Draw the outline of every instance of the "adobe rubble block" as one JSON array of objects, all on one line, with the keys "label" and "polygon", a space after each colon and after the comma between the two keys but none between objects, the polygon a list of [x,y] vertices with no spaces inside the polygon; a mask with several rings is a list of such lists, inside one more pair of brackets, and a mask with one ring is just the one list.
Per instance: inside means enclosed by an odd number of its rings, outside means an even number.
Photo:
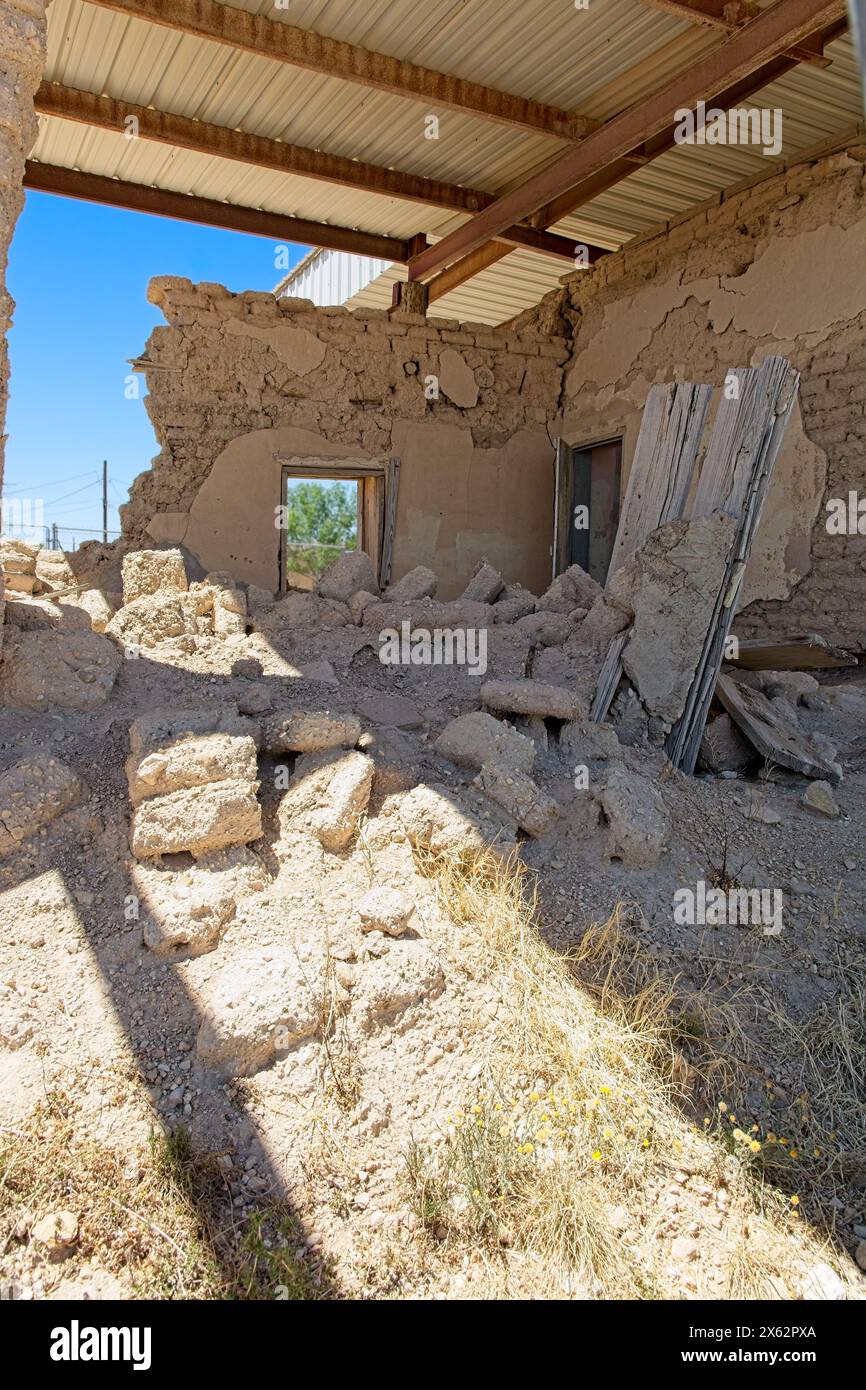
[{"label": "adobe rubble block", "polygon": [[566,688],[527,679],[508,681],[488,681],[481,688],[480,696],[482,704],[489,709],[506,714],[536,715],[542,718],[554,718],[567,721],[586,718],[588,713],[575,693]]},{"label": "adobe rubble block", "polygon": [[3,666],[0,675],[0,697],[5,704],[39,711],[54,707],[83,711],[92,710],[104,702],[114,685],[121,667],[121,655],[114,644],[103,635],[87,630],[72,630],[45,628],[23,631],[17,628],[6,628]]},{"label": "adobe rubble block", "polygon": [[154,594],[161,590],[186,592],[189,587],[182,554],[179,550],[141,550],[130,552],[123,557],[122,565],[123,605],[127,605],[140,597]]},{"label": "adobe rubble block", "polygon": [[500,573],[484,559],[476,568],[461,597],[465,600],[489,604],[494,603],[504,587],[504,582]]},{"label": "adobe rubble block", "polygon": [[22,758],[0,776],[0,858],[4,858],[15,852],[20,844],[54,819],[81,802],[86,797],[86,789],[74,772],[46,753],[38,752]]},{"label": "adobe rubble block", "polygon": [[508,764],[493,758],[484,762],[476,781],[484,793],[511,816],[521,829],[534,838],[539,838],[550,830],[558,815],[557,803],[537,786],[531,777]]},{"label": "adobe rubble block", "polygon": [[601,585],[578,564],[574,564],[557,576],[542,596],[536,602],[536,611],[552,611],[567,614],[576,608],[588,610],[603,592]]},{"label": "adobe rubble block", "polygon": [[6,624],[27,631],[46,629],[87,632],[92,630],[89,615],[78,606],[77,600],[57,602],[45,597],[33,597],[17,595],[8,597],[5,618]]},{"label": "adobe rubble block", "polygon": [[408,572],[398,581],[385,591],[385,600],[389,603],[407,603],[434,596],[438,586],[438,579],[432,570],[424,566],[417,566]]},{"label": "adobe rubble block", "polygon": [[278,635],[287,629],[338,627],[351,623],[351,614],[347,605],[337,600],[326,599],[312,592],[292,591],[269,606],[258,607],[253,611],[252,622],[253,630],[267,636]]},{"label": "adobe rubble block", "polygon": [[69,604],[64,606],[75,605],[86,614],[89,619],[92,630],[99,633],[104,633],[116,610],[103,592],[95,588],[83,589],[76,597],[70,597]]},{"label": "adobe rubble block", "polygon": [[3,572],[3,579],[6,589],[13,592],[31,595],[37,587],[36,562],[39,547],[13,537],[3,537],[0,541],[0,568]]},{"label": "adobe rubble block", "polygon": [[760,683],[769,698],[784,698],[790,701],[792,705],[803,703],[805,697],[821,694],[821,685],[815,677],[806,672],[794,671],[760,671],[759,675]]},{"label": "adobe rubble block", "polygon": [[498,759],[521,773],[531,773],[537,752],[534,742],[503,721],[483,711],[475,711],[455,718],[448,723],[435,741],[434,748],[440,755],[459,765],[479,770],[488,759]]},{"label": "adobe rubble block", "polygon": [[322,574],[315,586],[315,593],[322,597],[348,603],[352,596],[359,591],[364,591],[375,595],[379,593],[374,567],[370,556],[363,550],[344,551]]},{"label": "adobe rubble block", "polygon": [[368,804],[375,770],[373,761],[361,752],[331,748],[303,755],[296,764],[290,786],[279,806],[279,824],[282,837],[287,831],[300,829],[314,834],[325,849],[336,852],[346,848],[356,831],[361,817]]},{"label": "adobe rubble block", "polygon": [[360,1015],[365,1031],[392,1024],[415,1005],[431,1001],[441,994],[445,986],[445,978],[440,959],[430,945],[421,938],[388,942],[381,954],[366,960],[353,991],[352,1012]]},{"label": "adobe rubble block", "polygon": [[405,933],[414,910],[414,904],[406,894],[396,889],[385,886],[377,886],[368,891],[358,903],[357,909],[363,931],[368,932],[376,930],[393,937],[400,937]]},{"label": "adobe rubble block", "polygon": [[130,726],[130,747],[133,758],[142,759],[155,752],[163,751],[167,746],[192,738],[212,734],[230,735],[237,738],[250,737],[258,748],[260,740],[260,730],[257,722],[239,715],[235,703],[188,709],[156,709],[136,719]]},{"label": "adobe rubble block", "polygon": [[64,552],[45,549],[39,549],[36,561],[36,576],[43,590],[54,591],[76,588],[76,576]]},{"label": "adobe rubble block", "polygon": [[130,756],[126,767],[131,802],[136,806],[147,798],[218,781],[229,780],[255,782],[257,777],[257,748],[252,737],[218,733],[185,738],[151,752],[142,757]]},{"label": "adobe rubble block", "polygon": [[226,966],[212,981],[205,996],[202,1020],[196,1039],[196,1054],[199,1062],[226,1077],[250,1076],[266,1067],[300,1043],[317,1035],[321,1021],[321,1002],[324,992],[324,952],[309,946],[303,950],[271,947]]},{"label": "adobe rubble block", "polygon": [[235,915],[238,899],[266,889],[271,880],[261,861],[245,847],[232,847],[204,857],[191,867],[178,871],[148,863],[134,865],[131,874],[142,912],[143,941],[158,956],[173,956],[181,952],[188,958],[214,950]]},{"label": "adobe rubble block", "polygon": [[513,818],[482,795],[467,788],[458,792],[451,787],[433,782],[421,784],[404,793],[396,793],[386,799],[374,830],[382,836],[389,836],[389,820],[395,819],[409,843],[415,848],[451,856],[492,851],[504,859],[516,851],[516,825]]},{"label": "adobe rubble block", "polygon": [[247,600],[243,590],[227,585],[223,586],[214,586],[213,613],[214,636],[223,637],[236,634],[245,634],[247,622]]},{"label": "adobe rubble block", "polygon": [[104,629],[107,635],[125,647],[152,647],[165,640],[186,635],[213,635],[213,598],[210,590],[204,595],[166,591],[141,596],[120,608]]},{"label": "adobe rubble block", "polygon": [[604,840],[605,852],[608,858],[621,860],[627,868],[651,868],[656,864],[666,843],[669,831],[669,819],[661,796],[653,781],[615,762],[608,770],[597,795],[607,822]]},{"label": "adobe rubble block", "polygon": [[631,634],[622,654],[622,665],[648,713],[673,725],[682,714],[694,674],[705,643],[725,573],[726,560],[739,522],[723,511],[707,516],[670,522],[653,532],[638,552],[618,569],[608,585],[608,598],[634,613]]},{"label": "adobe rubble block", "polygon": [[130,838],[133,855],[141,859],[184,852],[199,856],[228,846],[254,842],[262,835],[261,808],[256,796],[258,784],[243,780],[223,780],[154,797],[141,803],[133,812]]},{"label": "adobe rubble block", "polygon": [[512,623],[529,614],[534,612],[537,600],[535,595],[518,585],[510,585],[503,588],[494,603],[493,619],[495,623]]},{"label": "adobe rubble block", "polygon": [[308,753],[337,748],[353,748],[361,734],[361,722],[354,714],[324,710],[282,710],[271,715],[265,722],[263,732],[263,743],[266,750],[274,755],[291,752]]}]

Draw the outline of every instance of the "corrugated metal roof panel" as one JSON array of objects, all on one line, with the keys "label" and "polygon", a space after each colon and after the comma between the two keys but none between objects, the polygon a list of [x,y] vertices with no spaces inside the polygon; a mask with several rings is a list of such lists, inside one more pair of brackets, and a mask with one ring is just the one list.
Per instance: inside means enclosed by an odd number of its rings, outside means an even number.
[{"label": "corrugated metal roof panel", "polygon": [[[47,79],[216,123],[501,194],[556,157],[564,147],[559,141],[457,112],[440,111],[439,140],[424,139],[426,104],[302,70],[72,0],[54,0],[49,12]],[[716,32],[680,21],[637,0],[607,0],[576,11],[572,0],[525,0],[507,7],[493,0],[360,0],[291,0],[291,10],[275,10],[272,0],[248,0],[239,7],[521,95],[603,119],[628,106],[720,41]],[[88,128],[52,117],[42,119],[33,159],[310,219],[406,237],[421,231],[440,237],[464,220],[451,212],[369,193],[362,187],[343,188]],[[650,163],[561,222],[555,230],[611,247],[766,167],[767,161],[752,149],[680,147]],[[799,67],[761,93],[762,103],[784,108],[785,157],[846,129],[862,117],[853,46],[846,36],[830,46],[831,68]],[[525,252],[515,252],[439,303],[444,313],[492,322],[504,320],[542,296],[561,276],[566,263]],[[382,275],[363,294],[380,295]]]}]

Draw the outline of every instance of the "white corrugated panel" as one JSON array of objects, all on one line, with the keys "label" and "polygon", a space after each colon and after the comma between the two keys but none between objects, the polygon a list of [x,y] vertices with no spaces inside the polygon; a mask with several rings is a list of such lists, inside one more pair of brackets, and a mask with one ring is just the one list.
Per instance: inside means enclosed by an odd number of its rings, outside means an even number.
[{"label": "white corrugated panel", "polygon": [[318,307],[341,305],[354,298],[373,281],[391,268],[391,263],[382,259],[348,254],[343,252],[317,250],[303,259],[276,288],[278,295],[309,299]]}]

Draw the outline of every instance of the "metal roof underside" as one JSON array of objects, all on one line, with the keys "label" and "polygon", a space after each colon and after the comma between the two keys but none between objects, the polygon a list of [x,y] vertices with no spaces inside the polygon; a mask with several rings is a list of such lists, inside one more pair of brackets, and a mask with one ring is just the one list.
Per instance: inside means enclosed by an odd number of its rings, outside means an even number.
[{"label": "metal roof underside", "polygon": [[[451,110],[440,110],[438,141],[423,136],[428,104],[250,55],[220,44],[121,15],[79,0],[54,0],[49,10],[47,80],[203,121],[501,194],[550,162],[567,147],[558,140]],[[636,0],[592,0],[587,11],[577,11],[572,0],[425,0],[292,0],[288,11],[263,0],[238,7],[506,91],[599,119],[611,118],[719,43],[719,32],[685,23]],[[43,115],[31,159],[170,190],[404,238],[423,232],[437,239],[461,224],[462,214],[149,142]],[[550,229],[611,248],[773,164],[753,148],[681,146],[651,162]],[[829,68],[801,65],[762,91],[760,104],[783,109],[784,159],[847,130],[862,118],[856,60],[847,34],[828,47]],[[498,323],[541,299],[567,269],[566,263],[521,249],[436,302],[435,314]],[[352,302],[387,302],[385,283],[404,273],[400,268],[382,277]]]}]

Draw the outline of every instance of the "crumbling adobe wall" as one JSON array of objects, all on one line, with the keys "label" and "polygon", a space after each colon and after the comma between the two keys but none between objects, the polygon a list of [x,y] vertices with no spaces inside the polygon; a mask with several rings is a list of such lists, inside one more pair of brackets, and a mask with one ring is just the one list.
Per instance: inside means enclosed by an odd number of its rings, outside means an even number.
[{"label": "crumbling adobe wall", "polygon": [[[6,273],[9,249],[16,222],[24,204],[23,180],[25,160],[37,137],[37,123],[33,107],[33,97],[44,70],[46,46],[46,4],[41,0],[4,0],[0,7],[0,485],[3,477],[6,438],[4,429],[9,387],[9,365],[6,335],[11,324],[14,304],[6,288]],[[0,575],[0,637],[2,633],[2,605],[3,581]]]},{"label": "crumbling adobe wall", "polygon": [[[460,594],[482,555],[510,577],[539,593],[549,582],[553,503],[552,451],[548,429],[556,414],[568,350],[564,341],[539,332],[508,333],[409,313],[316,308],[307,300],[276,299],[265,293],[232,294],[221,286],[161,276],[151,282],[149,294],[168,320],[150,336],[145,355],[148,410],[163,451],[133,486],[130,504],[122,510],[124,538],[133,544],[182,543],[205,565],[273,590],[277,585],[278,539],[273,513],[280,500],[280,465],[273,454],[318,458],[400,457],[401,461],[393,577],[421,563],[439,574],[441,597]],[[431,377],[438,381],[439,399],[426,398]]]},{"label": "crumbling adobe wall", "polygon": [[629,467],[647,391],[652,384],[677,379],[722,383],[727,368],[755,363],[768,354],[785,354],[801,372],[800,408],[789,427],[746,578],[737,629],[742,636],[790,635],[813,630],[858,649],[866,648],[866,552],[861,536],[828,535],[826,500],[865,492],[863,460],[866,444],[866,143],[859,143],[734,190],[564,282],[564,288],[516,322],[543,328],[573,326],[574,356],[566,372],[563,435],[573,445],[624,435],[624,466]]}]

